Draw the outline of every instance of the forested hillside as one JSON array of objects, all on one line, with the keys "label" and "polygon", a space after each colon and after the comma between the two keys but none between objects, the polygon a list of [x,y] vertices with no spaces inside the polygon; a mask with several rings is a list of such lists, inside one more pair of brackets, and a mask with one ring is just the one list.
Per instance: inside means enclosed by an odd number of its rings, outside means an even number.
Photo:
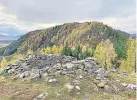
[{"label": "forested hillside", "polygon": [[122,55],[121,51],[126,50],[124,49],[125,43],[126,41],[129,36],[127,33],[119,30],[116,30],[100,22],[91,22],[79,23],[75,22],[73,23],[68,23],[45,29],[41,30],[38,30],[30,32],[23,36],[21,38],[7,46],[1,49],[0,50],[0,55],[1,55],[5,56],[10,55],[16,52],[20,53],[24,53],[28,51],[29,50],[37,51],[39,49],[43,48],[47,46],[51,46],[55,45],[58,46],[63,45],[63,46],[68,42],[70,46],[74,46],[77,44],[85,45],[87,46],[94,47],[103,40],[110,39],[114,44],[116,51]]}]

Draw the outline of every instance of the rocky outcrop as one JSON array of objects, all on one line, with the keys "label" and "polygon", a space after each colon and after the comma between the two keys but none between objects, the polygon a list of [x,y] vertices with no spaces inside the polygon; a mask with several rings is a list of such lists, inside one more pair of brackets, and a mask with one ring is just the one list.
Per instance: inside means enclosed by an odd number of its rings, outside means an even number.
[{"label": "rocky outcrop", "polygon": [[[106,76],[106,71],[102,69],[100,69],[98,65],[94,62],[94,58],[92,58],[90,57],[84,60],[77,60],[76,58],[69,56],[62,56],[50,54],[48,55],[38,55],[34,54],[32,55],[28,55],[24,60],[20,60],[15,63],[16,64],[10,65],[9,65],[5,68],[4,73],[7,74],[12,74],[16,75],[21,78],[23,78],[28,77],[32,79],[35,78],[40,77],[44,77],[51,74],[54,75],[65,75],[70,74],[74,75],[78,73],[84,73],[92,75],[99,79],[104,79],[107,75]],[[82,78],[82,76],[79,77]]]}]

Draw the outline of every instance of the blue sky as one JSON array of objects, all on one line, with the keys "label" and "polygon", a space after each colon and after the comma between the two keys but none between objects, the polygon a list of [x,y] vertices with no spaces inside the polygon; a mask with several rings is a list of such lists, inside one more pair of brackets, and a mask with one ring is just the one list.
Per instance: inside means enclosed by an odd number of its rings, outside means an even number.
[{"label": "blue sky", "polygon": [[125,31],[129,33],[135,33],[136,31],[136,0],[0,0],[0,34],[11,35],[11,36],[24,34],[30,31],[38,29],[41,29],[68,22],[75,22],[94,21],[100,21],[116,29],[119,29]]}]

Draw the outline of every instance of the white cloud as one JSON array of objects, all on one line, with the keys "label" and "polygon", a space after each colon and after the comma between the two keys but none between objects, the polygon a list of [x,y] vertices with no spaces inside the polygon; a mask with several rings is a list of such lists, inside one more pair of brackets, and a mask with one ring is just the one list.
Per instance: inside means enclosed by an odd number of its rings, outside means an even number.
[{"label": "white cloud", "polygon": [[[135,11],[136,9],[135,0],[84,0],[57,0],[59,1],[51,0],[0,0],[0,31],[2,34],[4,30],[6,33],[3,34],[12,34],[7,32],[14,31],[12,33],[16,32],[22,34],[32,30],[45,28],[59,24],[62,24],[68,22],[73,22],[80,21],[78,22],[89,21],[102,21],[103,23],[108,25],[116,29],[118,29],[131,33],[135,33],[136,27],[136,22],[135,24],[136,18]],[[9,30],[10,31],[5,31],[5,30]]]},{"label": "white cloud", "polygon": [[[24,33],[37,29],[48,28],[46,27],[54,26],[54,24],[45,24],[41,23],[29,22],[17,19],[17,16],[12,14],[8,14],[3,12],[4,8],[1,4],[0,6],[0,31],[4,26],[5,29],[9,29],[10,26],[11,28],[10,29],[12,28],[16,28],[17,29],[19,33]],[[5,34],[9,34],[7,33],[2,33]],[[5,31],[4,29],[3,31]]]},{"label": "white cloud", "polygon": [[107,18],[99,20],[103,22],[103,23],[113,27],[113,28],[125,31],[131,33],[135,33],[136,31],[136,15],[134,14],[135,15],[131,15],[127,17],[128,16],[115,18],[111,17],[113,18]]}]

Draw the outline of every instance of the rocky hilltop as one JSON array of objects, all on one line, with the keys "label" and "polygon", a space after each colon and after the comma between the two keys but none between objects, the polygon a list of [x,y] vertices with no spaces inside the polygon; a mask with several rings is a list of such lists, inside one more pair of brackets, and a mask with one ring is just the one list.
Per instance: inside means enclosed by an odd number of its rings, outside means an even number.
[{"label": "rocky hilltop", "polygon": [[[102,68],[95,63],[95,58],[90,57],[86,59],[82,60],[78,60],[75,58],[70,56],[52,55],[54,54],[44,55],[31,54],[22,60],[17,61],[15,64],[6,66],[4,71],[1,72],[2,77],[4,75],[16,76],[16,81],[18,77],[23,82],[26,80],[33,81],[30,86],[32,86],[32,84],[37,84],[34,82],[40,82],[39,84],[40,86],[44,86],[43,91],[38,94],[31,94],[31,96],[27,97],[25,100],[37,100],[55,100],[53,99],[61,100],[61,98],[63,98],[62,100],[73,100],[74,97],[79,98],[75,100],[91,100],[91,98],[96,99],[92,97],[99,97],[95,100],[101,100],[101,98],[107,98],[106,100],[110,99],[115,100],[119,98],[122,100],[123,97],[125,99],[123,100],[128,100],[127,98],[131,97],[130,98],[134,97],[135,93],[137,86],[129,81],[133,76],[125,72],[121,72],[114,69],[107,71]],[[23,99],[20,99],[21,97],[19,98],[17,99],[24,100],[25,97],[22,97]],[[39,91],[37,90],[33,90],[37,92]],[[44,85],[42,85],[43,83],[44,81]],[[25,84],[27,83],[22,83]]]},{"label": "rocky hilltop", "polygon": [[[116,45],[120,45],[121,47],[125,46],[124,42],[125,43],[127,39],[130,35],[128,33],[118,30],[113,29],[113,28],[103,24],[104,23],[98,22],[86,22],[82,23],[74,22],[72,23],[66,23],[62,25],[58,25],[54,27],[52,27],[45,29],[40,30],[32,31],[20,37],[20,38],[9,45],[5,47],[0,49],[0,55],[7,56],[15,53],[16,52],[20,53],[24,53],[28,51],[30,49],[34,51],[36,51],[45,47],[54,45],[58,46],[63,45],[65,45],[67,41],[70,45],[71,46],[73,46],[77,44],[85,45],[89,45],[90,47],[94,47],[103,40],[104,40],[110,39],[114,44],[114,45],[116,49]],[[123,44],[117,44],[117,42],[120,43],[122,42]],[[124,49],[123,47],[122,49]]]}]

